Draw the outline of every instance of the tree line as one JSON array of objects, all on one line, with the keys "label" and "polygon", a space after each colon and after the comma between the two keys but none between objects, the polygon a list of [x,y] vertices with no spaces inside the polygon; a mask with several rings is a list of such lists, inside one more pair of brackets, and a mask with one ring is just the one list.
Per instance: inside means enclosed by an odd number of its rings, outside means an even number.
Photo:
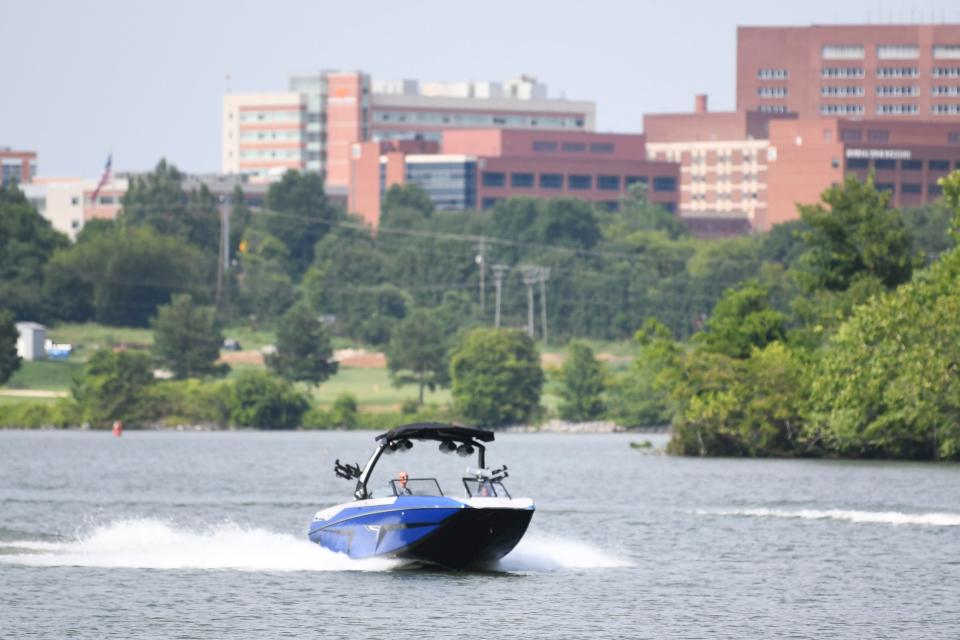
[{"label": "tree line", "polygon": [[[37,214],[14,186],[0,193],[0,292],[8,319],[98,321],[119,326],[153,326],[157,337],[153,353],[138,366],[164,364],[180,381],[148,388],[198,397],[189,380],[223,373],[215,364],[224,325],[249,324],[276,329],[278,351],[267,359],[273,384],[316,384],[337,373],[329,352],[332,333],[384,349],[393,380],[425,388],[451,386],[455,415],[479,424],[495,425],[537,418],[544,377],[535,343],[518,330],[493,331],[491,290],[479,305],[479,265],[505,264],[508,273],[500,306],[505,327],[525,324],[527,302],[518,267],[533,264],[549,267],[550,335],[569,344],[565,365],[556,373],[563,417],[580,420],[607,417],[629,426],[673,425],[675,452],[702,455],[816,455],[954,457],[951,430],[933,419],[947,409],[943,388],[922,397],[908,395],[931,385],[903,360],[921,352],[890,350],[892,360],[861,360],[888,352],[868,347],[856,356],[854,348],[868,330],[877,344],[888,338],[890,314],[914,313],[909,330],[897,334],[915,349],[936,350],[929,340],[950,341],[950,332],[929,320],[949,313],[949,296],[930,314],[931,279],[948,289],[954,238],[946,233],[958,204],[950,179],[945,182],[946,201],[904,212],[889,208],[888,195],[853,179],[825,191],[821,204],[801,207],[799,220],[753,236],[709,241],[691,238],[680,220],[648,202],[638,184],[614,213],[574,200],[507,200],[484,212],[438,212],[416,186],[393,187],[385,194],[380,228],[376,232],[328,202],[319,176],[290,172],[268,189],[263,209],[250,210],[238,189],[233,195],[230,246],[235,259],[220,290],[215,286],[219,243],[219,202],[204,186],[186,192],[180,171],[162,160],[153,172],[133,180],[117,221],[91,221],[72,244]],[[634,336],[641,355],[627,373],[610,374],[580,338],[619,339]],[[278,424],[321,422],[296,386],[275,393],[289,409],[267,415]],[[229,407],[242,406],[239,379],[215,384],[221,399],[203,399],[219,422],[253,419]],[[861,401],[882,380],[873,374],[894,362],[896,375],[875,391],[875,405],[834,406],[838,397]],[[324,421],[356,422],[356,399],[342,398]],[[90,359],[84,382],[121,365],[105,355]],[[161,338],[164,327],[193,327],[200,335]],[[244,388],[268,395],[268,381],[244,375]],[[872,367],[862,387],[844,387],[862,367]],[[81,382],[73,395],[79,406],[96,395]],[[909,447],[887,431],[903,436],[926,424]],[[950,358],[941,363],[943,385],[952,382]],[[896,408],[887,407],[894,389],[904,395]],[[905,376],[909,370],[921,382],[915,390]],[[153,391],[138,390],[132,397],[150,398]]]}]

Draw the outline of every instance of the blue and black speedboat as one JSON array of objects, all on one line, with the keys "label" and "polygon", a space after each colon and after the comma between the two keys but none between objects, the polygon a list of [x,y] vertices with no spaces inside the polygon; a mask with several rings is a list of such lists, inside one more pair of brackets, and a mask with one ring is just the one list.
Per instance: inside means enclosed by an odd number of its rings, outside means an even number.
[{"label": "blue and black speedboat", "polygon": [[[315,515],[309,530],[310,540],[324,547],[357,558],[386,557],[407,560],[415,564],[456,569],[486,565],[503,557],[515,547],[525,533],[534,511],[532,499],[512,497],[502,482],[508,475],[506,464],[496,469],[486,468],[485,444],[494,441],[494,432],[437,423],[419,423],[399,427],[376,437],[377,445],[366,467],[335,462],[335,473],[340,477],[357,481],[353,501],[324,509]],[[467,457],[477,454],[478,468],[469,470],[462,480],[463,494],[457,497],[444,494],[435,478],[404,478],[390,481],[384,496],[375,496],[367,489],[371,474],[383,454],[411,449],[414,441],[439,441],[439,452]]]}]

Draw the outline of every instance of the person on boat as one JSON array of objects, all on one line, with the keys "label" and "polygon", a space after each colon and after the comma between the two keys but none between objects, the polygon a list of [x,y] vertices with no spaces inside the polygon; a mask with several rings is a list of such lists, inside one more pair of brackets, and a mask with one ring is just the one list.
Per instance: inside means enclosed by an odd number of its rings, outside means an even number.
[{"label": "person on boat", "polygon": [[396,486],[397,494],[400,495],[413,495],[411,490],[407,486],[409,478],[407,471],[399,471],[398,478]]}]

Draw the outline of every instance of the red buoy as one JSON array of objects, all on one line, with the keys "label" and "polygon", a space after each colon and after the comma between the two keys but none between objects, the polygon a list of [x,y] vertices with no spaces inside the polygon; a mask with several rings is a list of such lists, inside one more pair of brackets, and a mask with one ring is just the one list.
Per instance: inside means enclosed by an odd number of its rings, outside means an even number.
[{"label": "red buoy", "polygon": [[123,432],[123,426],[122,421],[118,420],[113,423],[112,434],[116,437],[121,437]]}]

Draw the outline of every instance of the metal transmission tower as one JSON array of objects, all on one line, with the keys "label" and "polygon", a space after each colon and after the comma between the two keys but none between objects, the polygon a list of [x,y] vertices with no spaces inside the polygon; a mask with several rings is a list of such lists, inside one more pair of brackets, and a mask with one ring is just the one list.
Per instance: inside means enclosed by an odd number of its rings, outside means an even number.
[{"label": "metal transmission tower", "polygon": [[538,277],[540,285],[541,297],[541,309],[542,331],[544,348],[547,346],[548,339],[547,316],[546,282],[550,274],[550,267],[538,267]]},{"label": "metal transmission tower", "polygon": [[531,339],[535,339],[534,318],[534,299],[533,288],[540,278],[540,267],[534,266],[523,267],[522,273],[523,283],[527,287],[528,301],[528,315],[527,332]]},{"label": "metal transmission tower", "polygon": [[494,264],[492,267],[496,292],[495,295],[495,318],[494,325],[496,328],[500,328],[501,314],[501,296],[503,280],[506,273],[510,269],[507,265],[499,264]]}]

